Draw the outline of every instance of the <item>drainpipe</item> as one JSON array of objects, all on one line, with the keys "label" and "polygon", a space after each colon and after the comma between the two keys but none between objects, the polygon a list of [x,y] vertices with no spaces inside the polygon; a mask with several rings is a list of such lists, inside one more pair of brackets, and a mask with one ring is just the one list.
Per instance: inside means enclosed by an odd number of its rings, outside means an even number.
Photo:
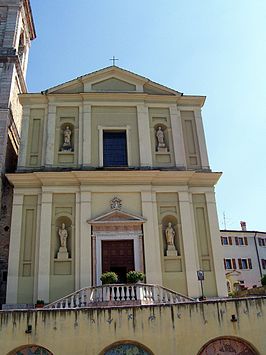
[{"label": "drainpipe", "polygon": [[258,261],[260,274],[260,275],[262,279],[262,272],[261,265],[259,257],[257,242],[256,238],[257,234],[257,232],[255,232],[254,239],[256,251]]}]

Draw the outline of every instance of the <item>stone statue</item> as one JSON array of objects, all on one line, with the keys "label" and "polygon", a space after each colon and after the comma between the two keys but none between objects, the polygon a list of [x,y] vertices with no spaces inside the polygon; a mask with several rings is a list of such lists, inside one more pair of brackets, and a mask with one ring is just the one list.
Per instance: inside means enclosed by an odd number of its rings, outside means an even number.
[{"label": "stone statue", "polygon": [[63,149],[71,149],[71,135],[72,133],[69,127],[70,126],[66,126],[66,127],[63,133],[63,137],[64,141],[63,145]]},{"label": "stone statue", "polygon": [[156,134],[158,141],[158,146],[161,147],[165,147],[164,138],[164,133],[161,128],[161,126],[159,126],[157,131]]},{"label": "stone statue", "polygon": [[174,242],[175,232],[172,226],[171,222],[169,222],[167,227],[165,231],[165,233],[167,245],[174,245]]},{"label": "stone statue", "polygon": [[58,232],[60,239],[61,248],[62,248],[66,249],[66,245],[68,234],[67,229],[66,231],[65,225],[66,224],[62,223],[61,227],[60,227]]},{"label": "stone statue", "polygon": [[157,132],[156,131],[156,136],[158,141],[158,145],[157,147],[158,151],[165,151],[167,149],[166,146],[164,139],[165,139],[163,130],[162,130],[161,126],[159,126]]},{"label": "stone statue", "polygon": [[174,242],[175,234],[176,234],[171,222],[169,222],[167,228],[165,229],[166,245],[167,243],[166,255],[169,256],[176,256],[178,255],[178,251],[177,250]]}]

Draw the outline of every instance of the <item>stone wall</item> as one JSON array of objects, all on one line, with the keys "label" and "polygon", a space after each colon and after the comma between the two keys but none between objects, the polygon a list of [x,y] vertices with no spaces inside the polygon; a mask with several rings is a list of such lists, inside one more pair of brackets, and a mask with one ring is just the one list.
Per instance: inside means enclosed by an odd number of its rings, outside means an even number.
[{"label": "stone wall", "polygon": [[[244,354],[265,354],[266,344],[265,330],[266,324],[265,318],[266,304],[266,298],[235,300],[173,305],[126,307],[117,308],[68,310],[30,310],[4,311],[0,312],[1,331],[0,336],[0,348],[2,354],[6,354],[16,348],[29,344],[35,344],[47,348],[53,355],[76,354],[106,354],[105,349],[114,343],[123,344],[127,342],[134,344],[139,344],[142,348],[148,350],[142,354],[162,354],[171,355],[178,354],[187,355],[206,354],[200,351],[209,341],[222,337],[228,345],[232,341],[238,341],[253,350]],[[218,354],[211,352],[207,354]]]}]

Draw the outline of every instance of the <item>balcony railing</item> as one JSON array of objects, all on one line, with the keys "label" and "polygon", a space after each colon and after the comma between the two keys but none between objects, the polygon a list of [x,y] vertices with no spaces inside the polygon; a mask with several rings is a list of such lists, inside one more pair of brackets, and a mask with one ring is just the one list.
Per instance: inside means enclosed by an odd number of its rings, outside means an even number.
[{"label": "balcony railing", "polygon": [[68,309],[85,307],[110,306],[137,305],[168,304],[172,304],[188,302],[192,302],[193,299],[158,285],[136,283],[138,284],[111,284],[100,286],[83,288],[54,302],[47,305],[43,308]]}]

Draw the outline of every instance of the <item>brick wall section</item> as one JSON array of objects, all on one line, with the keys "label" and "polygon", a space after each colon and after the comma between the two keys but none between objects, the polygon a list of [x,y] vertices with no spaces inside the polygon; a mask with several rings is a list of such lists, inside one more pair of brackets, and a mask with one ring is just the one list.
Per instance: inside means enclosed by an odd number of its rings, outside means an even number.
[{"label": "brick wall section", "polygon": [[[8,264],[10,229],[11,220],[12,200],[13,196],[12,187],[4,175],[5,172],[14,172],[16,167],[17,157],[11,143],[8,139],[8,128],[10,124],[10,115],[12,115],[17,126],[20,127],[21,117],[21,106],[16,95],[20,92],[18,85],[14,85],[12,92],[11,90],[13,81],[16,80],[16,74],[15,64],[11,63],[8,56],[2,56],[2,61],[0,58],[0,204],[1,208],[0,213],[0,304],[5,303],[6,283],[6,275]],[[19,5],[22,4],[22,0],[0,0],[0,51],[14,48],[18,34],[17,32]]]},{"label": "brick wall section", "polygon": [[7,18],[7,14],[8,10],[7,6],[1,6],[0,9],[0,47],[4,46],[3,45],[4,36],[5,32]]},{"label": "brick wall section", "polygon": [[10,236],[11,215],[12,209],[12,204],[13,194],[12,187],[7,180],[4,175],[2,175],[1,182],[1,199],[0,222],[0,305],[5,303],[6,287],[6,275],[8,267],[9,244]]}]

